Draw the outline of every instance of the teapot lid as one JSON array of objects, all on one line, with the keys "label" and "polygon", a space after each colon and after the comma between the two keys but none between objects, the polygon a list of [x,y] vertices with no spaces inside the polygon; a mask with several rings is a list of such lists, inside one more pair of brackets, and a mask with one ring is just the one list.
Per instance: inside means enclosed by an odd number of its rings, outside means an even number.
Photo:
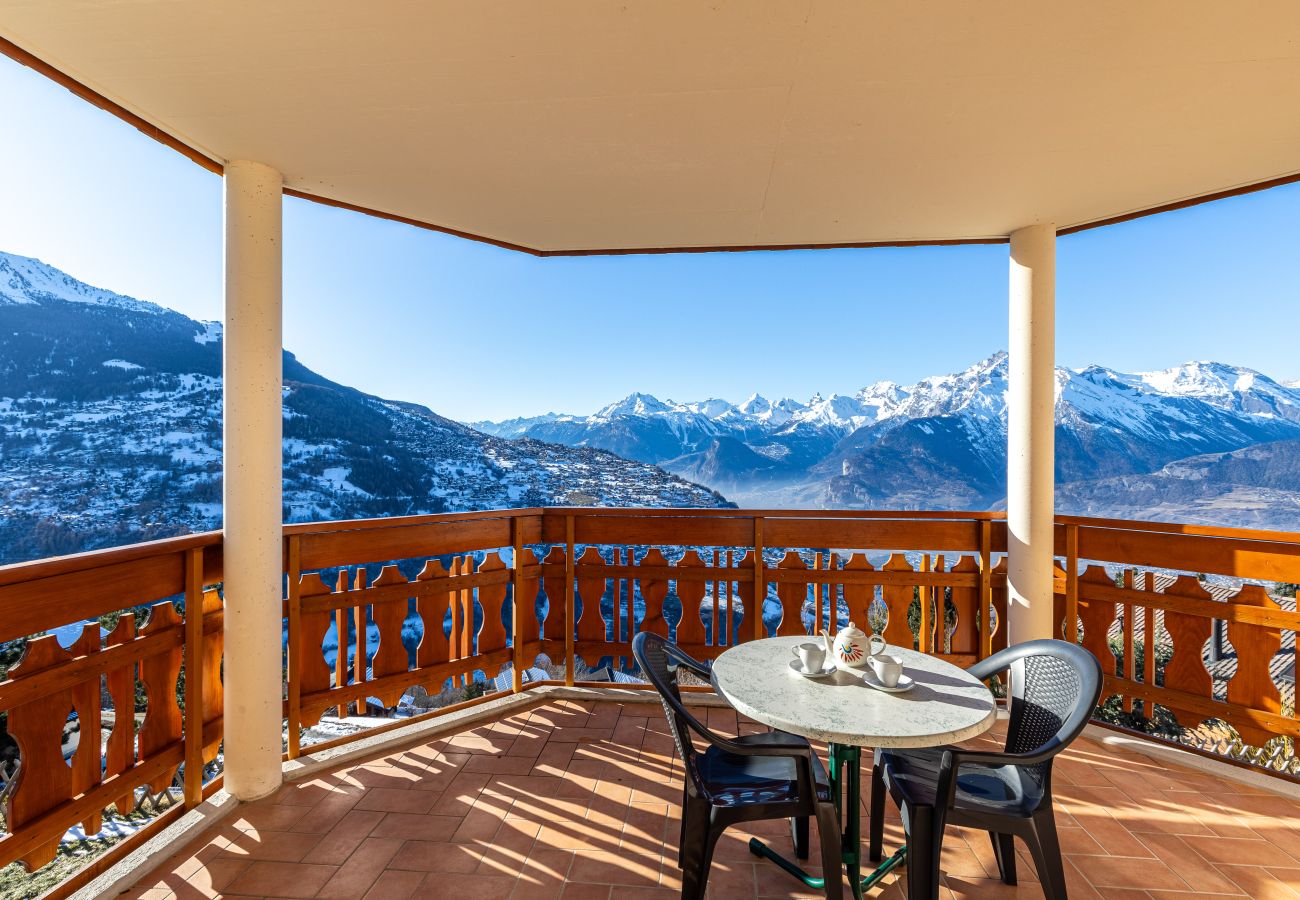
[{"label": "teapot lid", "polygon": [[858,628],[851,620],[846,627],[840,629],[840,633],[848,633],[865,634],[864,630]]}]

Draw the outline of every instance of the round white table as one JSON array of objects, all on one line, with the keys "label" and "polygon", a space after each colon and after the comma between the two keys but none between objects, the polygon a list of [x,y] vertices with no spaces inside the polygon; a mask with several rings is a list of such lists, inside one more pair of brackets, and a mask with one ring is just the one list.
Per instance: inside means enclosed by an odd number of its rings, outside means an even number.
[{"label": "round white table", "polygon": [[[790,669],[794,645],[822,639],[793,635],[743,643],[725,651],[713,662],[712,679],[715,690],[739,712],[770,727],[828,743],[830,752],[829,771],[832,795],[839,804],[845,829],[842,845],[844,861],[857,898],[906,857],[904,846],[865,878],[861,878],[860,771],[861,748],[911,748],[939,746],[969,739],[989,730],[996,718],[995,701],[987,686],[960,668],[927,654],[891,645],[884,651],[900,659],[915,685],[904,693],[888,693],[867,685],[861,669],[841,669],[825,679],[804,678]],[[813,889],[823,887],[823,883],[754,838],[750,850],[772,860]]]}]

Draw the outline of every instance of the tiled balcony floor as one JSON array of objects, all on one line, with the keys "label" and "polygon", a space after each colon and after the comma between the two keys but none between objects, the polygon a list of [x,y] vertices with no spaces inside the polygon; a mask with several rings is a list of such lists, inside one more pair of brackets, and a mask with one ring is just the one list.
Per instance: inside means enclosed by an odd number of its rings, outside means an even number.
[{"label": "tiled balcony floor", "polygon": [[[471,900],[672,900],[681,890],[675,861],[681,771],[658,703],[552,700],[473,726],[391,749],[282,789],[275,797],[244,806],[145,878],[130,895],[146,899],[237,896]],[[1201,897],[1300,898],[1300,809],[1288,799],[1082,739],[1056,763],[1058,818],[1072,900]],[[1042,897],[1021,846],[1019,888],[1000,884],[987,835],[950,828],[944,846],[945,898]],[[708,893],[715,900],[812,896],[767,861],[757,861],[746,849],[747,834],[736,831],[719,844]],[[758,729],[728,710],[710,708],[707,721],[721,731]],[[765,822],[760,833],[784,850],[791,846],[787,826]],[[876,894],[903,898],[905,870]],[[895,817],[887,829],[886,850],[901,842],[901,829]]]}]

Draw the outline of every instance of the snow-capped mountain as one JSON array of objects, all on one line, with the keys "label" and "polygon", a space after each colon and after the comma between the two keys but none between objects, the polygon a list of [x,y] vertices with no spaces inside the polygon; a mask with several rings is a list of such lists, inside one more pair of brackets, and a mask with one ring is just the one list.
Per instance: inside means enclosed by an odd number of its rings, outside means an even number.
[{"label": "snow-capped mountain", "polygon": [[[855,392],[773,404],[756,395],[736,407],[724,402],[676,403],[638,394],[587,417],[556,415],[511,423],[512,432],[582,446],[604,447],[652,463],[717,488],[746,504],[919,508],[984,508],[998,503],[1005,494],[1007,356],[998,352],[958,373],[930,377],[908,387],[884,380]],[[1102,479],[1155,473],[1174,461],[1207,454],[1231,452],[1267,442],[1300,440],[1300,388],[1273,380],[1253,370],[1210,362],[1194,362],[1159,372],[1124,373],[1098,366],[1056,371],[1057,482],[1076,486],[1070,496],[1082,496],[1080,485]],[[1114,508],[1131,506],[1117,497]]]},{"label": "snow-capped mountain", "polygon": [[[221,475],[221,329],[155,305],[86,285],[37,260],[0,254],[0,563],[220,527]],[[654,467],[593,448],[572,448],[530,439],[511,441],[484,434],[417,405],[383,399],[331,382],[284,353],[285,518],[294,521],[539,505],[719,506],[726,503],[718,494]]]},{"label": "snow-capped mountain", "polygon": [[36,259],[0,252],[0,307],[10,305],[42,305],[52,301],[60,301],[119,309],[148,314],[162,314],[167,311],[160,306],[86,284],[55,268]]}]

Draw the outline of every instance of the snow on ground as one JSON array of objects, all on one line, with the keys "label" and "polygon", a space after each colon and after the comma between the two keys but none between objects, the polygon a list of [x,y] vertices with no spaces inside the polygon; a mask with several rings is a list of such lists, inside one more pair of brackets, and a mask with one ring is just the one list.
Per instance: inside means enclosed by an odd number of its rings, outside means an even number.
[{"label": "snow on ground", "polygon": [[331,486],[335,492],[347,492],[369,498],[369,493],[349,482],[347,478],[351,471],[349,467],[328,467],[322,473],[320,478]]},{"label": "snow on ground", "polygon": [[205,344],[220,341],[223,335],[223,324],[218,321],[206,321],[198,323],[203,326],[203,330],[194,336],[194,341],[199,344]]}]

